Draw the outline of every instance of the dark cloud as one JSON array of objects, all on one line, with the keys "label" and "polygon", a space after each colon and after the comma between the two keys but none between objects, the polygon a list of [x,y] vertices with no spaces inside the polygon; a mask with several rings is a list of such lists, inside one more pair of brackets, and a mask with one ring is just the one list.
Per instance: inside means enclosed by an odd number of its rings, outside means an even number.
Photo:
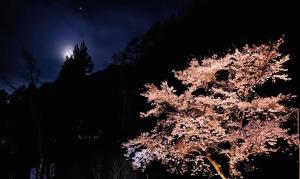
[{"label": "dark cloud", "polygon": [[171,0],[155,0],[147,1],[133,0],[129,1],[115,0],[108,0],[104,1],[94,0],[87,1],[79,0],[48,0],[44,1],[32,0],[7,0],[2,2],[0,23],[2,27],[0,31],[1,44],[0,47],[0,75],[10,80],[20,83],[26,81],[26,65],[22,55],[22,50],[25,49],[30,52],[37,62],[37,64],[41,71],[41,77],[42,81],[52,80],[55,79],[63,62],[61,51],[67,46],[72,46],[83,40],[87,43],[89,50],[94,62],[96,70],[105,68],[111,61],[111,56],[125,47],[128,41],[133,37],[142,35],[155,21],[163,19],[178,12],[189,1]]}]

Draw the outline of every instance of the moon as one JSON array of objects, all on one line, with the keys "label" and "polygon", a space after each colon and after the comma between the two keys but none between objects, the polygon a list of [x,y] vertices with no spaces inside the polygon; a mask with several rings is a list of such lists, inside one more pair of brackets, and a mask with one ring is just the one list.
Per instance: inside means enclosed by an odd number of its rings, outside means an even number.
[{"label": "moon", "polygon": [[63,48],[61,52],[62,58],[65,60],[66,57],[71,57],[73,54],[73,47],[71,46],[67,46],[63,47]]}]

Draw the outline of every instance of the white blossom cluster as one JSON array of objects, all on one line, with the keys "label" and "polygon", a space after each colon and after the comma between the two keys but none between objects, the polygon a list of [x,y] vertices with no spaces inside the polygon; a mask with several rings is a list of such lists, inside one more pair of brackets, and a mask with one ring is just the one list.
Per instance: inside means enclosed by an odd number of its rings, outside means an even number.
[{"label": "white blossom cluster", "polygon": [[[252,156],[276,152],[280,147],[277,143],[278,139],[283,139],[291,146],[299,146],[298,134],[288,134],[288,129],[282,128],[282,124],[290,119],[290,115],[297,109],[285,107],[281,102],[292,99],[293,95],[278,94],[277,96],[261,97],[255,92],[255,87],[263,84],[270,80],[290,80],[284,67],[284,63],[289,60],[289,55],[283,55],[278,51],[284,39],[279,39],[276,43],[269,45],[264,44],[250,47],[246,45],[241,51],[237,49],[233,52],[221,57],[215,55],[203,59],[201,64],[195,58],[190,62],[188,67],[181,71],[174,71],[174,76],[184,84],[187,85],[187,89],[180,94],[176,94],[176,90],[165,81],[158,87],[152,84],[146,84],[147,91],[142,94],[154,108],[140,115],[142,118],[153,116],[159,119],[154,129],[148,133],[143,133],[138,137],[127,142],[122,145],[127,151],[126,157],[132,159],[132,165],[134,169],[140,168],[144,169],[152,161],[158,161],[169,167],[168,171],[182,174],[189,173],[193,175],[200,174],[210,176],[217,174],[224,177],[220,165],[213,156],[217,154],[226,156],[229,160],[229,176],[242,176],[236,167],[239,162],[246,161]],[[228,148],[220,147],[227,142]],[[202,93],[196,94],[199,89]]]}]

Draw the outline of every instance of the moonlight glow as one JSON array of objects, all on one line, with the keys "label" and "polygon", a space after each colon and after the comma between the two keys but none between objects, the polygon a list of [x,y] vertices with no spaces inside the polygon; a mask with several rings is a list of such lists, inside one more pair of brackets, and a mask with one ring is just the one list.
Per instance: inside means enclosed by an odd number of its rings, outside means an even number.
[{"label": "moonlight glow", "polygon": [[62,58],[65,60],[66,57],[70,57],[73,53],[73,47],[71,46],[67,46],[63,48],[61,54],[62,54]]}]

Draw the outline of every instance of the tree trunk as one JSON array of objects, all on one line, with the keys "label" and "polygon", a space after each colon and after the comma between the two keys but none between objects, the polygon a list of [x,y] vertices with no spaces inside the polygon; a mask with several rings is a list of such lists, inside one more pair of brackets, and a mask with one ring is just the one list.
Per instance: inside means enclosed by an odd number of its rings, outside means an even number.
[{"label": "tree trunk", "polygon": [[221,167],[222,166],[215,161],[209,156],[205,158],[209,159],[208,160],[212,165],[218,174],[222,179],[227,179],[223,173]]}]

